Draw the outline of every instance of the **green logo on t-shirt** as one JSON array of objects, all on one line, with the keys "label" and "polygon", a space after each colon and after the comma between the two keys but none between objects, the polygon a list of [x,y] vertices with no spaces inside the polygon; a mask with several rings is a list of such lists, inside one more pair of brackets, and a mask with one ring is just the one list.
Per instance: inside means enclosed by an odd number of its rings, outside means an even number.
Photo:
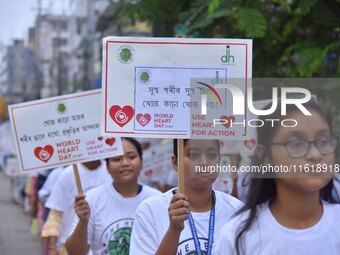
[{"label": "green logo on t-shirt", "polygon": [[[197,255],[193,238],[190,238],[179,243],[177,253],[177,255]],[[207,254],[207,250],[208,240],[205,238],[199,238],[199,241],[202,252],[202,255],[206,255]]]},{"label": "green logo on t-shirt", "polygon": [[132,228],[122,228],[113,233],[113,237],[109,242],[109,247],[110,255],[122,255],[129,254],[129,247]]},{"label": "green logo on t-shirt", "polygon": [[122,219],[117,221],[113,223],[108,227],[107,227],[102,236],[101,241],[102,245],[107,248],[106,249],[105,254],[114,255],[129,255],[130,238],[131,236],[132,229],[133,223],[133,219],[127,218],[129,219]]}]

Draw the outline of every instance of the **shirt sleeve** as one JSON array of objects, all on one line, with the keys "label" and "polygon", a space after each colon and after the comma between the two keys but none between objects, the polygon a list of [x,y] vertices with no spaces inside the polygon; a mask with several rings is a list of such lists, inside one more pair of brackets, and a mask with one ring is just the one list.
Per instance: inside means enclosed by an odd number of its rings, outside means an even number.
[{"label": "shirt sleeve", "polygon": [[56,210],[51,210],[49,213],[48,218],[43,227],[41,235],[42,238],[46,238],[52,236],[59,237],[61,232],[62,224],[62,212],[54,211]]},{"label": "shirt sleeve", "polygon": [[70,203],[73,204],[74,202],[74,197],[72,197],[72,193],[71,189],[70,184],[67,179],[68,175],[64,174],[63,174],[57,181],[53,188],[52,189],[51,193],[46,203],[47,208],[59,211],[64,212],[68,206],[66,203]]},{"label": "shirt sleeve", "polygon": [[234,246],[233,236],[234,234],[227,225],[224,225],[220,231],[217,234],[214,241],[213,246],[212,254],[217,255],[226,255],[224,254],[236,255],[235,244]]},{"label": "shirt sleeve", "polygon": [[132,232],[130,244],[130,254],[134,254],[153,255],[155,254],[160,244],[160,241],[158,237],[157,228],[155,222],[155,218],[150,206],[149,204],[142,203],[137,209]]}]

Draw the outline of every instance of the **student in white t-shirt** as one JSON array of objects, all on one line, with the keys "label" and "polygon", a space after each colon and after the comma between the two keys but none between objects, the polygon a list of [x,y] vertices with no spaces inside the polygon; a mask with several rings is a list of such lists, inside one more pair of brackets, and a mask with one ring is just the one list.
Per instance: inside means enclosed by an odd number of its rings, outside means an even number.
[{"label": "student in white t-shirt", "polygon": [[[332,122],[329,114],[315,101],[310,101],[303,106],[313,115],[307,117],[297,108],[291,105],[287,106],[287,116],[281,116],[279,108],[270,116],[260,117],[277,120],[272,128],[272,122],[263,121],[264,125],[258,128],[258,146],[251,166],[262,166],[292,169],[290,173],[284,174],[282,171],[271,175],[261,176],[269,178],[252,178],[249,189],[246,204],[240,211],[237,217],[226,223],[219,233],[214,247],[213,254],[220,255],[224,254],[237,255],[312,255],[319,254],[336,255],[340,254],[340,211],[339,196],[333,187],[335,179],[328,170],[335,165],[335,152],[337,141],[332,132]],[[297,125],[293,127],[285,127],[280,124],[283,119],[295,120]],[[325,173],[317,173],[312,171],[320,168],[325,169]],[[298,171],[294,171],[295,167]]]},{"label": "student in white t-shirt", "polygon": [[[172,189],[165,193],[146,200],[138,207],[136,214],[134,226],[131,237],[130,254],[141,254],[145,255],[164,254],[170,255],[183,254],[202,254],[201,251],[205,254],[210,254],[211,250],[211,246],[214,240],[216,232],[242,205],[240,201],[233,197],[225,193],[213,190],[212,185],[218,174],[200,173],[194,171],[196,166],[204,170],[208,166],[219,164],[220,158],[219,145],[218,141],[208,140],[184,140],[184,150],[185,194],[177,193],[177,189]],[[174,140],[174,148],[173,163],[177,168],[177,142]]]},{"label": "student in white t-shirt", "polygon": [[[46,203],[46,207],[50,209],[47,221],[45,223],[41,234],[43,238],[48,238],[49,255],[62,253],[64,249],[63,246],[70,232],[75,216],[76,216],[73,209],[74,203],[74,196],[78,193],[77,189],[72,164],[63,170],[62,171],[58,179],[52,189],[52,191]],[[110,177],[106,168],[105,162],[100,160],[96,160],[80,164],[77,164],[83,189],[85,193],[94,188],[102,184],[107,183]]]},{"label": "student in white t-shirt", "polygon": [[70,254],[84,255],[91,249],[94,255],[113,254],[129,255],[129,250],[130,238],[136,210],[137,206],[144,200],[149,197],[160,194],[159,191],[148,186],[138,184],[138,177],[142,168],[142,149],[140,144],[133,138],[123,138],[122,141],[124,155],[107,159],[107,168],[112,178],[110,183],[99,187],[90,191],[86,196],[82,195],[77,195],[75,201],[75,211],[79,218],[74,224],[74,230],[71,236],[67,239],[66,248]]}]

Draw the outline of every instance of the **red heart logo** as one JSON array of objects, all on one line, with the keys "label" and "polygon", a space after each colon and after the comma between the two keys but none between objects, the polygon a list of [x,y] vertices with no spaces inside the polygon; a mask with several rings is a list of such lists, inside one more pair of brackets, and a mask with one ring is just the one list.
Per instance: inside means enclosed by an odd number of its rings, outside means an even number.
[{"label": "red heart logo", "polygon": [[140,113],[136,115],[136,119],[139,124],[144,127],[145,126],[149,123],[151,119],[151,115],[149,114],[148,113],[143,115],[143,114]]},{"label": "red heart logo", "polygon": [[148,169],[150,170],[145,171],[145,175],[149,177],[152,176],[153,173],[152,169]]},{"label": "red heart logo", "polygon": [[244,143],[245,147],[249,149],[250,150],[251,150],[255,147],[256,143],[256,140],[254,139],[250,139],[252,140],[245,140]]},{"label": "red heart logo", "polygon": [[114,122],[120,126],[121,127],[125,126],[132,118],[134,114],[134,111],[132,107],[128,105],[121,108],[121,107],[117,105],[113,105],[110,109],[109,112],[110,116]]},{"label": "red heart logo", "polygon": [[221,119],[226,121],[227,122],[223,124],[226,128],[230,128],[229,127],[233,124],[231,123],[235,121],[235,117],[233,116],[228,117],[226,116],[221,116],[220,120]]},{"label": "red heart logo", "polygon": [[106,144],[107,144],[111,146],[115,143],[116,139],[114,138],[109,138],[105,140]]},{"label": "red heart logo", "polygon": [[98,140],[101,141],[103,140],[103,137],[98,137]]},{"label": "red heart logo", "polygon": [[41,146],[35,148],[34,151],[35,156],[42,161],[46,163],[47,163],[52,156],[54,152],[54,150],[52,146],[50,145],[46,145],[44,148],[40,147]]}]

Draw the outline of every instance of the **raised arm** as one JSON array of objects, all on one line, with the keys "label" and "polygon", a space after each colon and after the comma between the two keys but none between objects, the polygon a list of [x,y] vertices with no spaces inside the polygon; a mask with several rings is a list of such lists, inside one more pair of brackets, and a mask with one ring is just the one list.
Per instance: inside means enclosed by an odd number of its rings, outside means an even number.
[{"label": "raised arm", "polygon": [[188,219],[189,205],[187,198],[184,194],[177,193],[173,197],[170,202],[168,210],[170,223],[169,227],[165,235],[162,240],[160,245],[155,255],[176,255],[181,233],[184,228],[184,221]]},{"label": "raised arm", "polygon": [[90,209],[89,205],[85,199],[85,195],[81,194],[78,194],[75,199],[75,203],[74,208],[77,215],[79,219],[78,223],[75,229],[71,235],[66,241],[65,246],[67,250],[69,255],[86,255],[89,250],[90,246],[88,244],[88,226],[90,215]]}]

